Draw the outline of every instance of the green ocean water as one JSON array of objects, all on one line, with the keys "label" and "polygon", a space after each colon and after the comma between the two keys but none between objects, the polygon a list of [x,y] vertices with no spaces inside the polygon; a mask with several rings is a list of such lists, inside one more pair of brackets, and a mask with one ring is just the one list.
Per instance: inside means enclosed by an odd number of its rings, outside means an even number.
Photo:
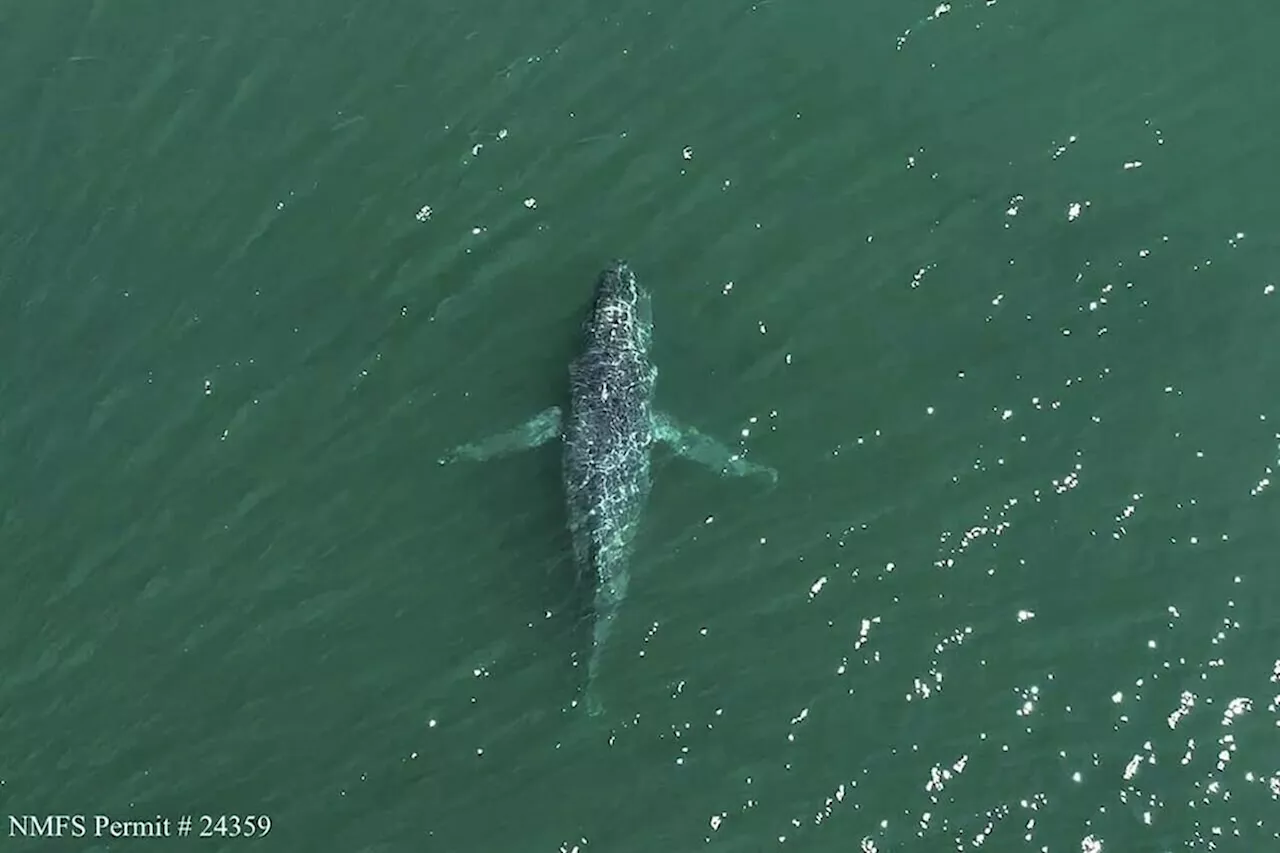
[{"label": "green ocean water", "polygon": [[[1273,164],[1280,127],[1280,15],[1268,3],[934,2],[507,3],[9,3],[0,4],[0,366],[0,850],[549,853],[688,851],[1280,851],[1280,173]],[[630,590],[600,678],[608,714],[593,720],[574,704],[588,632],[578,616],[555,447],[478,465],[437,467],[446,448],[507,428],[561,398],[595,273],[621,255],[654,293],[659,404],[780,470],[772,491],[660,454]],[[167,839],[94,837],[94,818],[172,821]],[[87,833],[34,834],[51,815],[86,815]]]}]

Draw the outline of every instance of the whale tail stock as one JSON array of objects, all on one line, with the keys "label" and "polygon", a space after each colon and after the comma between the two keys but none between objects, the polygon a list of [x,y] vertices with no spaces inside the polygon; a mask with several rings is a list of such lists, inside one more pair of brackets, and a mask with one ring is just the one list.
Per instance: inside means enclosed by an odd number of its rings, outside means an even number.
[{"label": "whale tail stock", "polygon": [[616,609],[598,614],[593,628],[592,645],[583,695],[584,703],[589,716],[597,717],[603,714],[604,707],[597,688],[597,675],[606,642],[616,615]]}]

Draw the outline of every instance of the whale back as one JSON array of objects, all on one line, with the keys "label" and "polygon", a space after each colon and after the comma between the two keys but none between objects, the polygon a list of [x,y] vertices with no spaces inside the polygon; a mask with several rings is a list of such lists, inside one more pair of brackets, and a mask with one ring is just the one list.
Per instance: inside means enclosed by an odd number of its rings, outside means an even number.
[{"label": "whale back", "polygon": [[565,425],[564,474],[569,524],[579,569],[595,576],[597,584],[597,607],[617,604],[625,595],[628,576],[627,565],[641,514],[650,490],[649,453],[653,442],[651,402],[656,375],[649,353],[652,337],[651,299],[627,264],[619,261],[602,272],[597,282],[593,303],[583,329],[583,349],[570,366],[570,406]]}]

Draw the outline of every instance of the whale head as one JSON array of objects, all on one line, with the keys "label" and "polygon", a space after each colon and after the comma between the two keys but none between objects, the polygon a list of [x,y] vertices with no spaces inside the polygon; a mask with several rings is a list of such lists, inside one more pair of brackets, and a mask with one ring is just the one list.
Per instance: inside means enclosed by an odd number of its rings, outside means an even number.
[{"label": "whale head", "polygon": [[597,281],[593,309],[589,324],[596,334],[603,334],[616,341],[620,339],[633,349],[642,351],[647,350],[652,334],[651,296],[643,287],[626,261],[618,260],[602,271]]}]

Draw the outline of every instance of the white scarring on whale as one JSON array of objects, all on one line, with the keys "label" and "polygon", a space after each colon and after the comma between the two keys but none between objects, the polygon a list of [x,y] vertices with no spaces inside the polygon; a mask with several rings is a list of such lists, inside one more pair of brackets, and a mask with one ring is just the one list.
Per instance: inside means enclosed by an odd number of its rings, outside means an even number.
[{"label": "white scarring on whale", "polygon": [[663,442],[681,456],[697,461],[725,475],[759,475],[776,483],[776,470],[748,461],[743,454],[652,407],[657,371],[649,356],[652,334],[651,299],[627,264],[619,260],[600,274],[590,315],[584,325],[584,347],[570,366],[570,405],[567,419],[558,407],[548,408],[517,428],[474,443],[462,445],[440,459],[441,464],[458,460],[482,460],[514,451],[537,447],[559,437],[564,441],[563,474],[569,528],[577,567],[595,580],[593,640],[588,669],[586,700],[592,715],[603,709],[593,689],[605,643],[627,592],[630,560],[643,509],[650,491],[650,452],[655,441]]}]

